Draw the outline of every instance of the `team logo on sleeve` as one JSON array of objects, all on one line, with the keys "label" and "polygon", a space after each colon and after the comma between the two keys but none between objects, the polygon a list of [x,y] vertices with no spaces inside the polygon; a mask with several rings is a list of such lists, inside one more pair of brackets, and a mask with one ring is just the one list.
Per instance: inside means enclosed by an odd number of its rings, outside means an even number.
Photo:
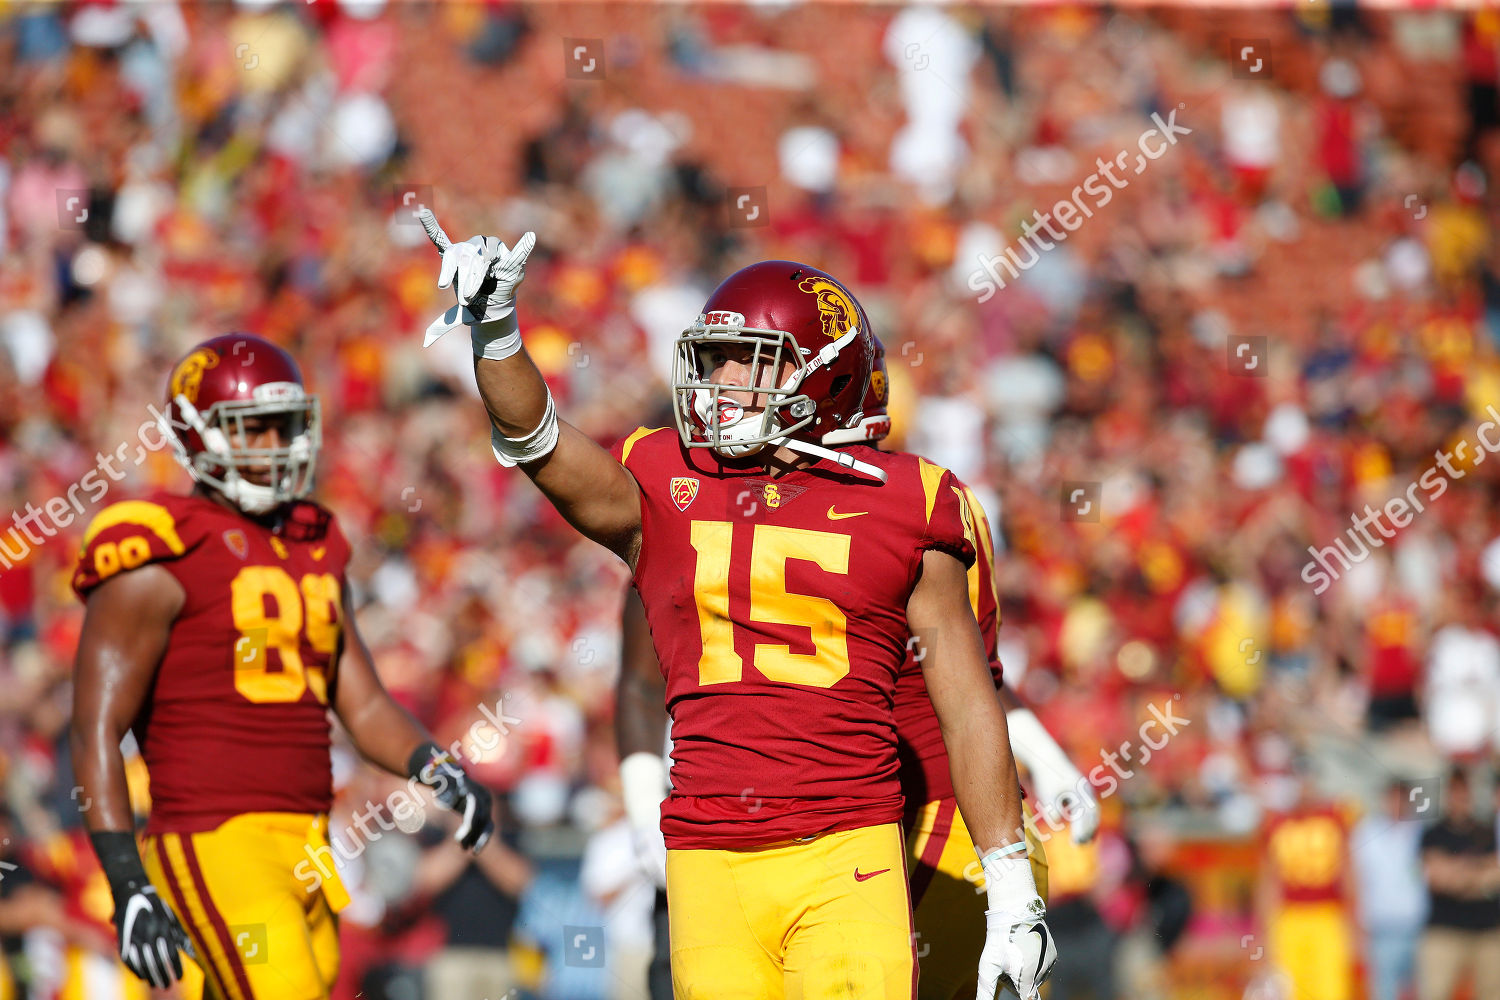
[{"label": "team logo on sleeve", "polygon": [[673,501],[681,511],[685,511],[695,498],[700,486],[699,479],[692,477],[673,477],[670,481],[670,494]]}]

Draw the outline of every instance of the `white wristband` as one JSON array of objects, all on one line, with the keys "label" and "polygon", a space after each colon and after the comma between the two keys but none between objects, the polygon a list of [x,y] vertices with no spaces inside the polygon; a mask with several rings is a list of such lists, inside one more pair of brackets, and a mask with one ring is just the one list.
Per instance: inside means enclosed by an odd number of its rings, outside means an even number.
[{"label": "white wristband", "polygon": [[498,429],[491,425],[491,437],[492,451],[498,463],[507,468],[536,461],[546,456],[555,448],[559,435],[559,426],[554,402],[549,389],[545,411],[539,425],[529,434],[520,438],[509,438],[500,434]]},{"label": "white wristband", "polygon": [[474,357],[498,361],[507,359],[520,351],[522,344],[515,309],[512,304],[503,316],[470,326],[471,345]]},{"label": "white wristband", "polygon": [[634,829],[654,829],[660,824],[660,805],[667,795],[668,785],[666,761],[658,755],[643,751],[630,754],[620,764],[621,789],[624,807],[630,824]]}]

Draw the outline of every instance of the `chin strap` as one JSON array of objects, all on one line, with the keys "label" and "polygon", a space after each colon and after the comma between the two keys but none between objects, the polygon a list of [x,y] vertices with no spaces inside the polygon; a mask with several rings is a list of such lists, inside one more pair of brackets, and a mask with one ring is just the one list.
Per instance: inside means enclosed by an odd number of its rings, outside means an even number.
[{"label": "chin strap", "polygon": [[885,470],[871,464],[857,460],[852,455],[799,439],[783,437],[771,440],[771,446],[782,447],[807,455],[832,460],[842,467],[873,478],[883,484],[887,481],[887,474]]}]

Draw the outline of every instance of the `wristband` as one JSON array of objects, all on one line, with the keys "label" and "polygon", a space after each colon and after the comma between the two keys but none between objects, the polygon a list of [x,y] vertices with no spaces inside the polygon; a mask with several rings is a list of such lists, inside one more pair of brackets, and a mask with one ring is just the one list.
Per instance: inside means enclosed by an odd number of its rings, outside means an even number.
[{"label": "wristband", "polygon": [[425,784],[432,780],[430,773],[424,775],[431,765],[442,759],[451,759],[447,752],[438,747],[435,743],[428,741],[415,748],[409,757],[407,764],[407,773],[409,777]]},{"label": "wristband", "polygon": [[557,444],[559,433],[559,425],[553,398],[548,388],[547,402],[541,421],[535,429],[524,437],[510,438],[503,436],[492,422],[491,429],[492,451],[498,463],[507,468],[536,461],[550,454]]},{"label": "wristband", "polygon": [[522,345],[514,304],[507,308],[505,315],[470,326],[471,348],[475,357],[496,361],[504,360],[518,353]]},{"label": "wristband", "polygon": [[104,831],[89,834],[92,845],[111,888],[112,895],[118,900],[130,895],[139,887],[151,884],[145,871],[133,833],[121,831]]},{"label": "wristband", "polygon": [[[1001,848],[997,848],[986,855],[980,855],[981,866],[987,865],[992,862],[1006,857],[1012,854],[1024,852],[1029,846],[1024,839]],[[980,853],[976,847],[976,854]]]}]

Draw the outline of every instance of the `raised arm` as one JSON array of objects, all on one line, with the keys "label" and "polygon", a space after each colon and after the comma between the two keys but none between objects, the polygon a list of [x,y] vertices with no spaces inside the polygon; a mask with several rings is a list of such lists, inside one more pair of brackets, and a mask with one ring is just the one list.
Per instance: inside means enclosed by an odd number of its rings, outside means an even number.
[{"label": "raised arm", "polygon": [[454,285],[459,302],[427,329],[427,344],[460,325],[468,326],[475,358],[475,379],[492,423],[492,448],[501,464],[520,466],[566,520],[584,535],[615,552],[633,568],[638,551],[641,520],[639,489],[629,472],[586,435],[557,417],[546,383],[522,344],[515,312],[515,290],[524,277],[525,261],[536,241],[529,232],[511,250],[493,237],[475,237],[464,243],[452,243],[426,208],[419,215],[431,241],[443,255],[438,287]]}]

